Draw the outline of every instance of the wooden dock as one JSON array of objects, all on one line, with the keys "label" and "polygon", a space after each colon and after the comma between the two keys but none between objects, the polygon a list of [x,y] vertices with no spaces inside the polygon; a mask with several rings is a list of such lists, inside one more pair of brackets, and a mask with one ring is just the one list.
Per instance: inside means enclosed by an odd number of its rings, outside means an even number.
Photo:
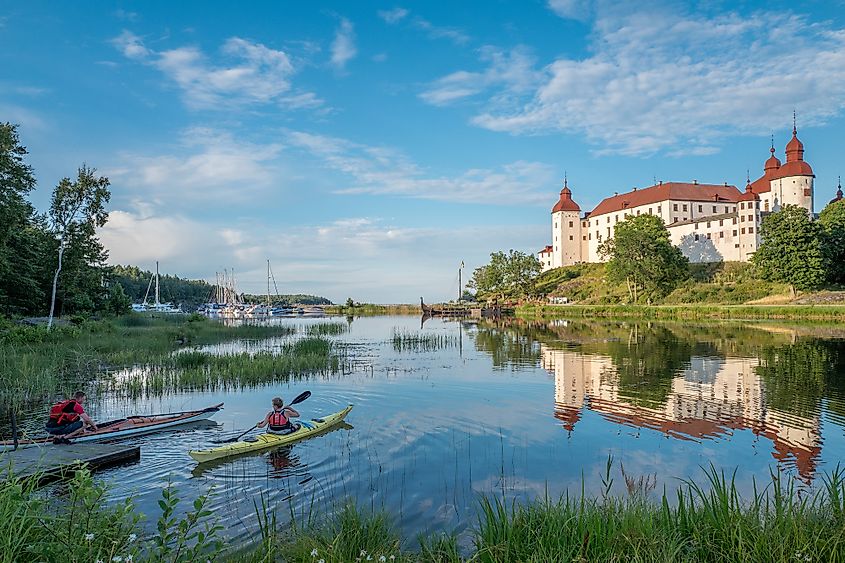
[{"label": "wooden dock", "polygon": [[10,465],[14,476],[26,479],[37,478],[40,484],[71,476],[76,468],[85,467],[93,471],[102,468],[140,459],[140,447],[111,444],[83,443],[55,446],[28,447],[12,451],[0,452],[0,470],[7,476]]}]

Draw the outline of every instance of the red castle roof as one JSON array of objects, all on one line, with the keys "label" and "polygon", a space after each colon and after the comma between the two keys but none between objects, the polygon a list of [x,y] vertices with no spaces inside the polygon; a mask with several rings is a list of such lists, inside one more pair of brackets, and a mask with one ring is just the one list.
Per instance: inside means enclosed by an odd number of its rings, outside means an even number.
[{"label": "red castle roof", "polygon": [[692,201],[735,202],[739,200],[741,193],[735,186],[689,183],[668,182],[606,198],[591,212],[591,216],[624,210],[644,205],[662,202],[668,200]]},{"label": "red castle roof", "polygon": [[565,179],[564,187],[561,191],[559,200],[552,209],[552,213],[564,211],[576,211],[580,212],[580,207],[576,202],[572,200],[571,194],[571,190],[569,189]]}]

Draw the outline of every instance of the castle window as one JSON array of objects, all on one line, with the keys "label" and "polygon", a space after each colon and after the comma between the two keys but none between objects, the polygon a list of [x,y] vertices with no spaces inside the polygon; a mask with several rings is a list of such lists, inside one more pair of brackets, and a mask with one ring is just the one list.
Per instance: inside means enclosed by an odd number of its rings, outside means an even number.
[{"label": "castle window", "polygon": [[650,215],[654,214],[652,212],[652,208],[649,208],[648,210],[648,214]]},{"label": "castle window", "polygon": [[765,211],[769,211],[769,201],[766,201],[765,204]]},{"label": "castle window", "polygon": [[596,237],[598,241],[601,241],[601,236],[599,232],[597,230],[596,233]]},{"label": "castle window", "polygon": [[725,206],[724,211],[726,214],[729,213],[729,207],[727,206]]},{"label": "castle window", "polygon": [[723,224],[723,220],[719,220],[719,226],[723,226],[724,222]]},{"label": "castle window", "polygon": [[749,227],[748,230],[749,234],[752,234],[754,232],[753,227]]},{"label": "castle window", "polygon": [[698,211],[699,213],[703,212],[703,207],[702,205],[698,205]]},{"label": "castle window", "polygon": [[611,229],[609,226],[607,229],[607,236],[610,237],[611,235]]},{"label": "castle window", "polygon": [[688,207],[685,203],[682,207],[682,209],[685,213],[686,212]]},{"label": "castle window", "polygon": [[743,234],[743,236],[746,232],[746,230],[743,226],[743,228],[741,228],[741,234]]},{"label": "castle window", "polygon": [[697,230],[699,225],[697,221],[695,224],[694,222],[694,230]]},{"label": "castle window", "polygon": [[741,246],[738,244],[739,243],[735,244],[735,248],[739,248]]},{"label": "castle window", "polygon": [[683,221],[687,221],[687,217],[683,217]]},{"label": "castle window", "polygon": [[637,210],[636,215],[639,216],[640,214],[640,210]]},{"label": "castle window", "polygon": [[752,221],[754,220],[754,216],[752,215],[748,215],[748,221]]},{"label": "castle window", "polygon": [[720,240],[722,238],[724,238],[724,232],[722,231],[720,231],[719,236]]},{"label": "castle window", "polygon": [[712,212],[716,214],[717,208],[716,206],[712,206]]},{"label": "castle window", "polygon": [[558,226],[557,222],[554,223],[554,228],[556,229]]},{"label": "castle window", "polygon": [[736,225],[737,223],[737,218],[735,217],[733,218],[732,219],[732,224]]},{"label": "castle window", "polygon": [[711,233],[707,233],[706,236],[708,240],[711,239]]},{"label": "castle window", "polygon": [[569,238],[570,241],[574,240],[572,235],[570,235]]},{"label": "castle window", "polygon": [[733,230],[732,232],[732,236],[736,237],[737,235],[737,230]]},{"label": "castle window", "polygon": [[711,222],[709,221],[706,222],[706,227],[709,228],[711,227]]},{"label": "castle window", "polygon": [[737,210],[736,206],[733,206],[732,211],[733,212],[735,213]]},{"label": "castle window", "polygon": [[661,208],[662,210],[662,206],[658,206],[657,209],[657,213],[660,214],[662,213]]},{"label": "castle window", "polygon": [[673,222],[678,222],[678,217],[673,217]]},{"label": "castle window", "polygon": [[760,207],[760,202],[758,201],[756,201],[755,204],[756,209],[759,209]]},{"label": "castle window", "polygon": [[744,209],[745,205],[743,201],[741,204],[740,202],[740,209]]},{"label": "castle window", "polygon": [[673,207],[673,211],[678,211],[678,204],[674,204]]},{"label": "castle window", "polygon": [[608,223],[610,223],[610,218],[611,220],[610,216],[607,216],[606,219],[606,223],[610,224]]},{"label": "castle window", "polygon": [[571,221],[569,221],[569,227],[572,228],[573,226],[573,222]]},{"label": "castle window", "polygon": [[745,216],[743,215],[741,216],[740,217],[740,221],[743,222],[745,221]]},{"label": "castle window", "polygon": [[583,236],[582,239],[584,241],[588,240],[587,239],[587,236]]},{"label": "castle window", "polygon": [[695,241],[699,241],[699,234],[695,233],[697,234],[694,234],[694,239]]}]

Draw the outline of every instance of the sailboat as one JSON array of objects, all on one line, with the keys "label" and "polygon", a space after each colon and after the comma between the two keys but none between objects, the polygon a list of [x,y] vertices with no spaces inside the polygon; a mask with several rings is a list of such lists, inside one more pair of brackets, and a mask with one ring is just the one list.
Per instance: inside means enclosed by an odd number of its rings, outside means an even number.
[{"label": "sailboat", "polygon": [[[180,314],[184,312],[180,308],[174,306],[170,303],[162,303],[160,300],[160,286],[159,263],[160,262],[156,261],[156,269],[155,274],[151,277],[144,299],[142,303],[132,305],[132,310],[136,312],[151,312],[167,314]],[[155,281],[155,303],[149,303],[148,300],[153,281]]]}]

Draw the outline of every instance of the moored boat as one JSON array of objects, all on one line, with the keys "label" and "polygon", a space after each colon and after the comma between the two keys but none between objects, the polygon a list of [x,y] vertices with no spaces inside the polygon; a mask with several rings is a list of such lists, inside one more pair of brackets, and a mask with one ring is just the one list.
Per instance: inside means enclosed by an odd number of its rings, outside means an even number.
[{"label": "moored boat", "polygon": [[[223,407],[223,402],[216,405],[199,410],[150,415],[137,415],[98,424],[97,432],[88,431],[71,439],[72,442],[85,442],[115,439],[152,433],[162,430],[210,418]],[[24,447],[48,444],[52,444],[53,436],[31,440],[19,440],[18,447]],[[14,448],[14,442],[11,440],[0,441],[0,451]]]},{"label": "moored boat", "polygon": [[296,442],[318,434],[343,422],[348,413],[352,410],[353,406],[349,405],[343,410],[321,418],[297,421],[299,428],[293,432],[283,435],[264,433],[247,440],[226,444],[219,447],[203,450],[192,450],[188,453],[193,459],[201,463],[245,453],[258,451]]}]

